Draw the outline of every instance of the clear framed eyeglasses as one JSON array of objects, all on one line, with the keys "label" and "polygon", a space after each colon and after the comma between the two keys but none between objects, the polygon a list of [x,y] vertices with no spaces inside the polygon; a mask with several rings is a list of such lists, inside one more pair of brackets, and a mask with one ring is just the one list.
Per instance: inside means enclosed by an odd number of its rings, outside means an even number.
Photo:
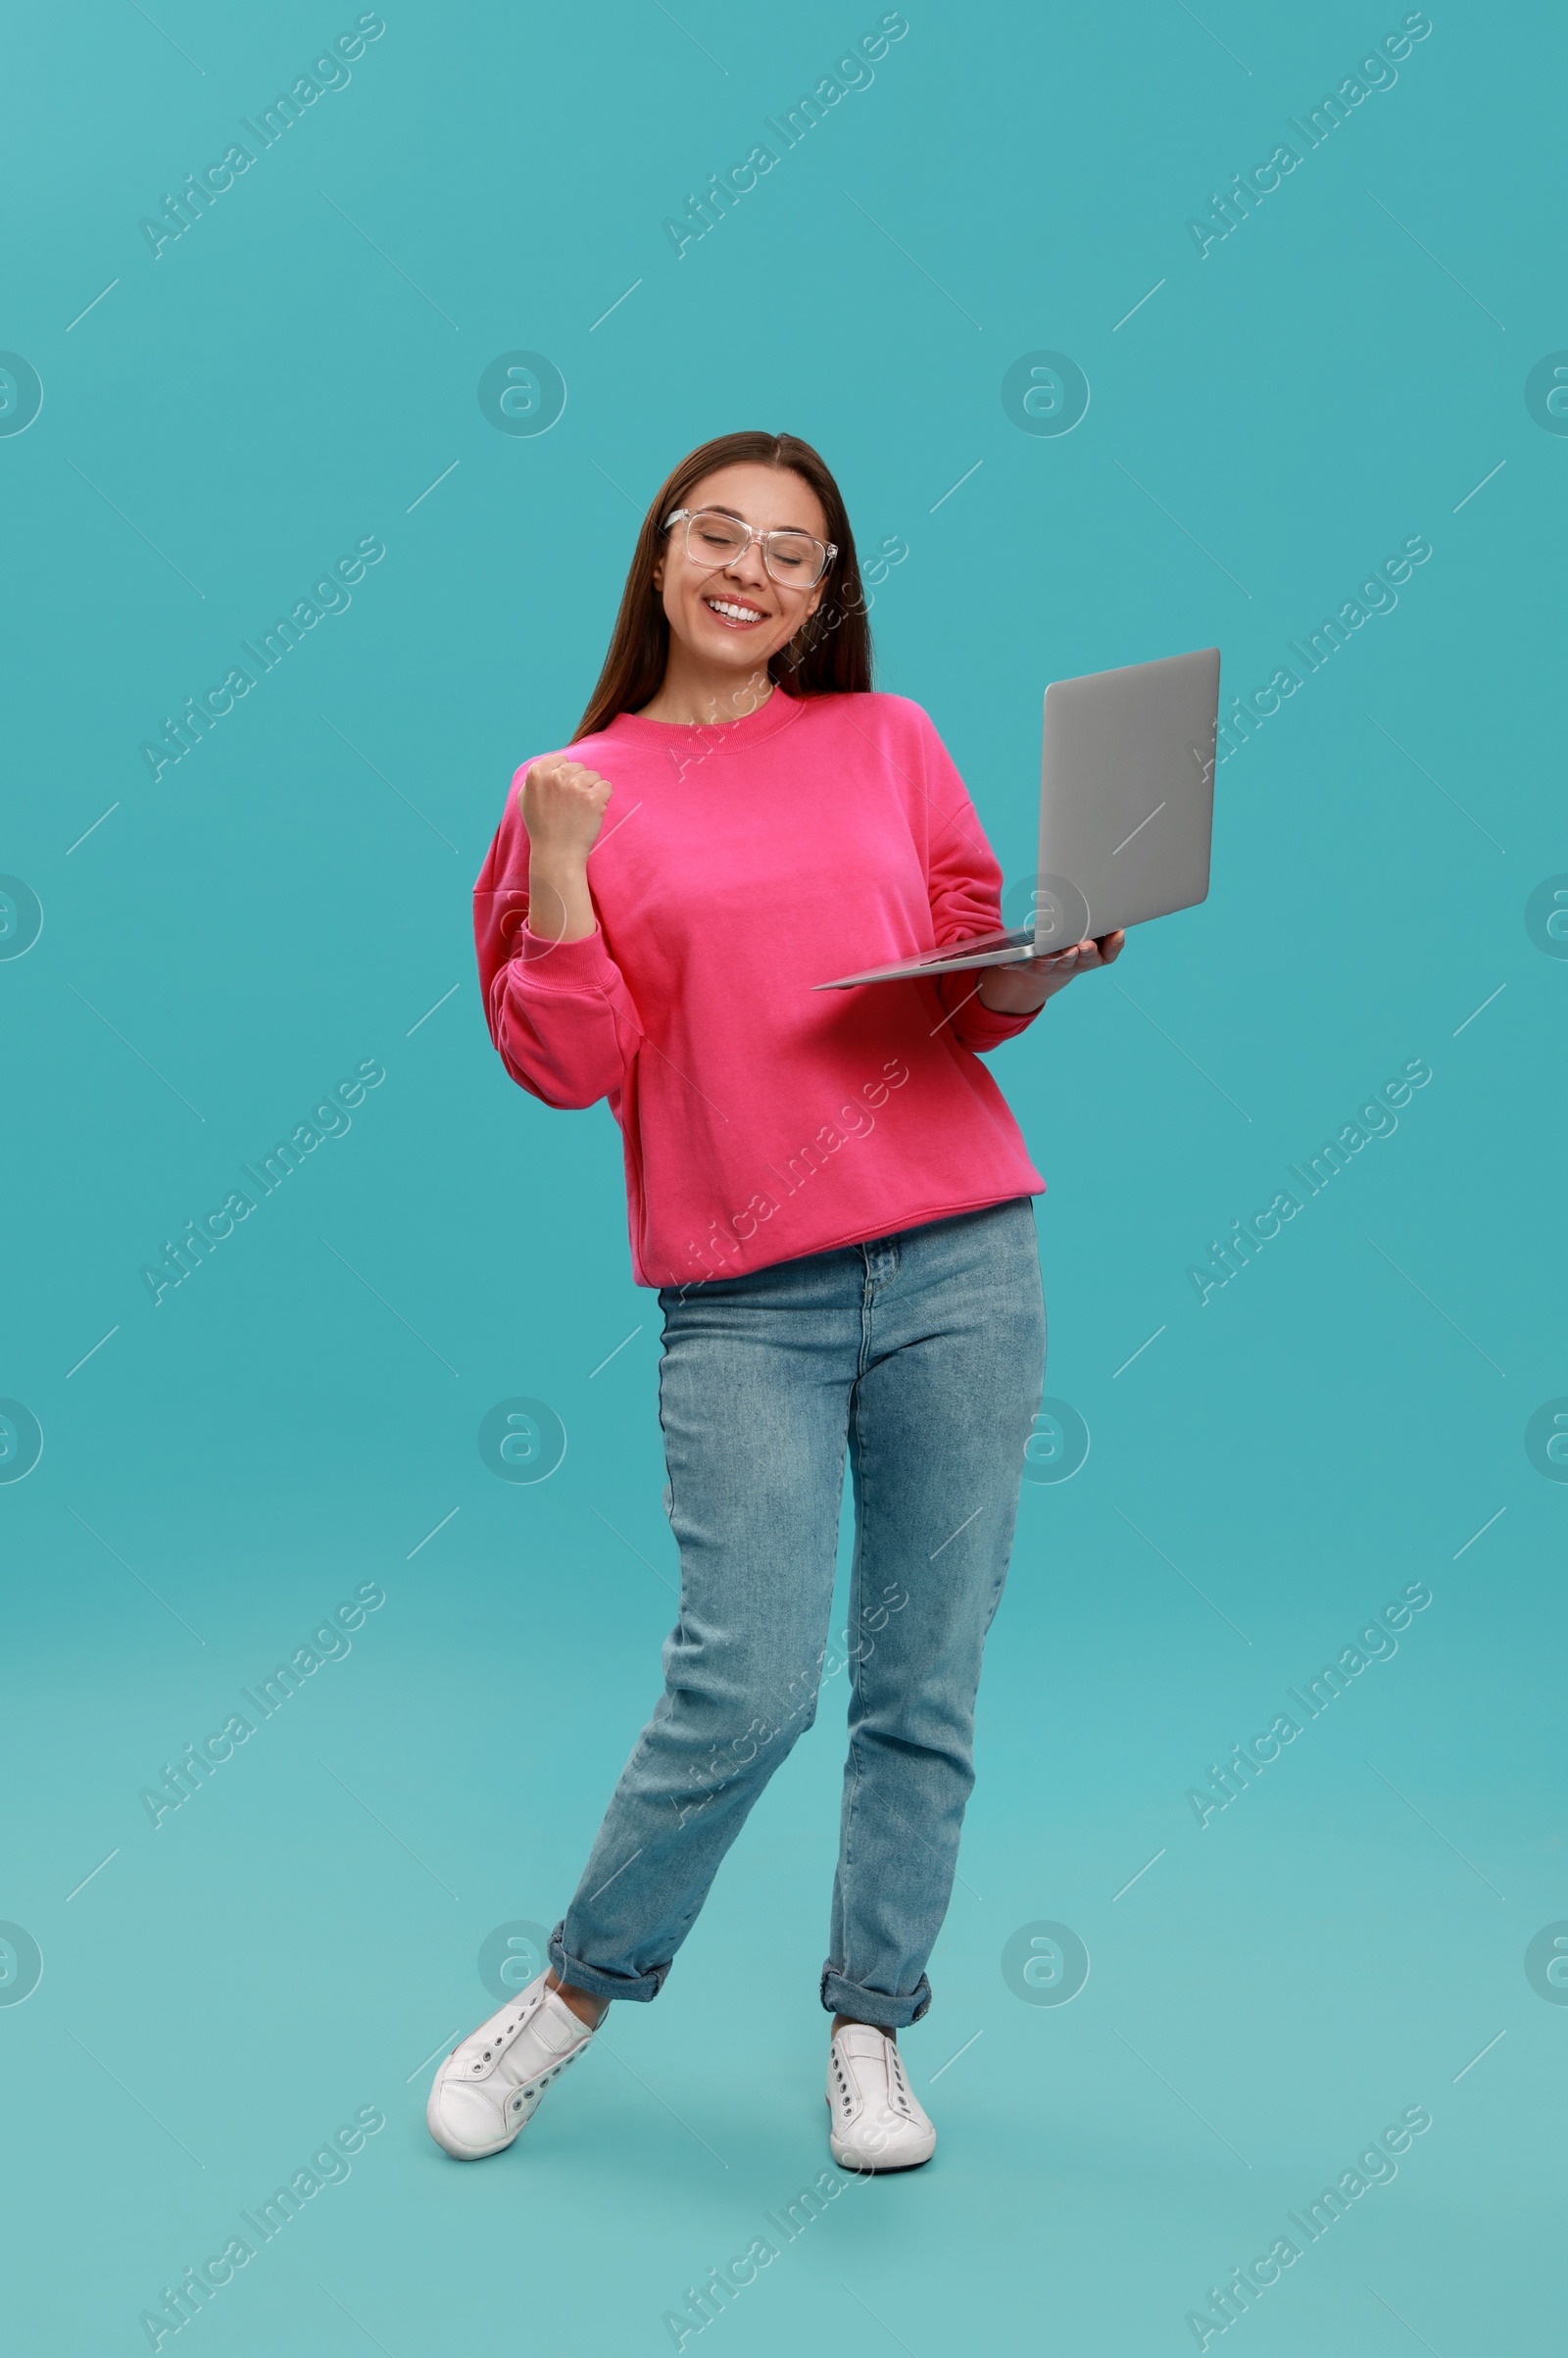
[{"label": "clear framed eyeglasses", "polygon": [[780,585],[799,589],[809,588],[819,582],[838,551],[836,544],[825,543],[800,530],[781,527],[759,532],[743,520],[717,510],[689,511],[681,508],[665,518],[664,531],[684,525],[684,548],[689,561],[702,569],[718,569],[739,561],[754,542],[760,547],[767,574]]}]

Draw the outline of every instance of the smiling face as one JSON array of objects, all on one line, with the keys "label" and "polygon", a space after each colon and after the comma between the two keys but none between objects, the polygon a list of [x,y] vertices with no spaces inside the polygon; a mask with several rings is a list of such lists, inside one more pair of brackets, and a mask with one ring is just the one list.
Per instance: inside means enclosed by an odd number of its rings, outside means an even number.
[{"label": "smiling face", "polygon": [[[755,543],[728,564],[706,565],[687,555],[685,524],[677,524],[665,538],[652,578],[670,627],[672,643],[703,672],[720,671],[738,682],[764,669],[770,658],[786,646],[820,603],[828,576],[809,589],[771,577]],[[747,463],[721,468],[702,478],[679,504],[686,510],[720,509],[760,531],[784,527],[803,532],[826,544],[830,537],[820,502],[804,479],[790,470]]]}]

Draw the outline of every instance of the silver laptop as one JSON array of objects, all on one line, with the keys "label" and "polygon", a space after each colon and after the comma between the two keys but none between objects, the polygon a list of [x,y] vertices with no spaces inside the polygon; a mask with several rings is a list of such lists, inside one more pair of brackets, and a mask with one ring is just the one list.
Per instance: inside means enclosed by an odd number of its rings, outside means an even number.
[{"label": "silver laptop", "polygon": [[1006,897],[1021,899],[1013,925],[891,964],[811,987],[828,990],[975,967],[1021,962],[1202,902],[1208,890],[1220,651],[1209,649],[1051,684],[1045,693],[1038,873]]}]

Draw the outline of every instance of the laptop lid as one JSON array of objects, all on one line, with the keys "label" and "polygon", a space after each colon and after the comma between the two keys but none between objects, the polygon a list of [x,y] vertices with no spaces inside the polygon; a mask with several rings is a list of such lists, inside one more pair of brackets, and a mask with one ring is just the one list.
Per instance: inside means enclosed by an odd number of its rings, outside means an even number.
[{"label": "laptop lid", "polygon": [[1051,684],[1045,694],[1038,876],[1033,881],[1032,909],[1018,909],[1021,922],[1033,922],[1038,952],[1044,953],[1200,903],[1208,892],[1219,666],[1217,647]]}]

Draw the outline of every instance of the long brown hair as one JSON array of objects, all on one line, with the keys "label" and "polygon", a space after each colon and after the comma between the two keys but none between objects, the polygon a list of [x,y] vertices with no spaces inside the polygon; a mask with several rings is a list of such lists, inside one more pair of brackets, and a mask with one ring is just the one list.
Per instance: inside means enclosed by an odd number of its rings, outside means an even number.
[{"label": "long brown hair", "polygon": [[814,493],[826,517],[827,537],[838,549],[825,577],[823,601],[799,633],[769,660],[768,676],[793,697],[868,691],[872,684],[872,648],[854,539],[842,495],[830,470],[814,448],[793,435],[742,430],[710,440],[690,453],[665,478],[641,526],[608,653],[594,693],[575,732],[574,742],[604,729],[619,712],[634,712],[653,700],[662,682],[668,659],[669,627],[661,597],[652,586],[665,520],[704,477],[731,464],[754,463],[797,473]]}]

